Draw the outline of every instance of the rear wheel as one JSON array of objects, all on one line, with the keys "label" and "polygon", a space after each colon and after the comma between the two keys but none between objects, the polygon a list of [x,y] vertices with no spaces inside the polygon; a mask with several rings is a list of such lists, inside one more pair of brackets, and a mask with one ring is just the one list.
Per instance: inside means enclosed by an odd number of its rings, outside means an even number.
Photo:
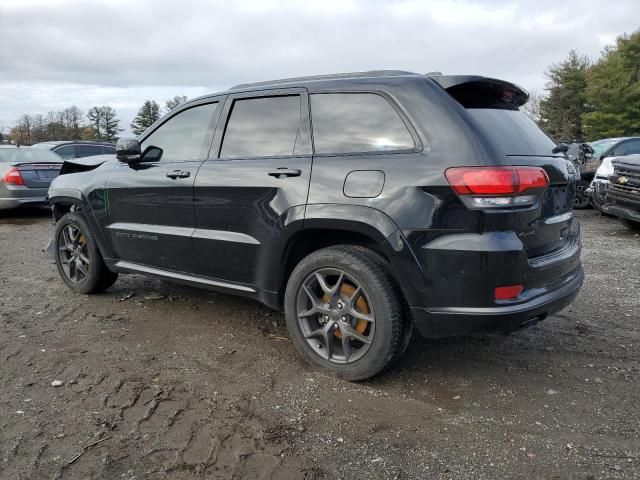
[{"label": "rear wheel", "polygon": [[640,231],[640,222],[638,222],[631,220],[619,217],[619,222],[627,228],[633,231]]},{"label": "rear wheel", "polygon": [[381,258],[372,252],[360,247],[346,245],[322,249],[307,256],[298,264],[290,276],[285,295],[285,314],[288,328],[295,347],[311,363],[340,377],[351,380],[362,380],[377,374],[403,350],[404,344],[403,308],[399,291],[389,271],[381,263]]},{"label": "rear wheel", "polygon": [[118,274],[107,269],[94,237],[86,221],[79,212],[71,212],[64,215],[57,223],[54,237],[55,245],[56,266],[64,283],[73,290],[80,293],[94,293],[106,290],[116,281]]}]

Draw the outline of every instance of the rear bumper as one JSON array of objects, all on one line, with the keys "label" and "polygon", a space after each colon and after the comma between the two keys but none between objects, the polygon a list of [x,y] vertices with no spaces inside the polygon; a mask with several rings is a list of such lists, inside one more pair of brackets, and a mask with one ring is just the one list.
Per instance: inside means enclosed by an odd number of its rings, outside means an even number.
[{"label": "rear bumper", "polygon": [[561,310],[570,304],[577,295],[583,282],[584,276],[582,266],[578,265],[576,269],[565,276],[555,281],[551,287],[543,294],[523,303],[493,307],[471,308],[467,307],[431,308],[412,307],[411,311],[415,325],[422,335],[427,338],[436,338],[465,335],[479,333],[509,333],[532,325]]},{"label": "rear bumper", "polygon": [[10,209],[17,208],[23,206],[33,206],[44,205],[48,204],[48,201],[46,195],[42,196],[24,197],[18,197],[0,198],[0,210]]}]

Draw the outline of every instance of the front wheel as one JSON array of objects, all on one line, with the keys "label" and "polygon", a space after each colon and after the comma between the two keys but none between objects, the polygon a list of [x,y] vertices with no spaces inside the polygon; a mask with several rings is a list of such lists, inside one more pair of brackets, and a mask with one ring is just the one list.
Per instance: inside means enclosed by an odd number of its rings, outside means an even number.
[{"label": "front wheel", "polygon": [[288,328],[295,348],[312,364],[348,380],[362,380],[376,375],[403,350],[405,330],[402,315],[402,302],[397,285],[380,257],[364,248],[346,245],[326,248],[315,252],[304,258],[294,269],[289,279],[285,294],[285,315]]},{"label": "front wheel", "polygon": [[96,293],[107,289],[116,281],[118,274],[107,269],[94,237],[87,222],[79,212],[71,212],[64,215],[57,223],[54,237],[55,245],[55,258],[58,271],[65,284],[73,290],[80,293]]},{"label": "front wheel", "polygon": [[589,181],[579,180],[576,189],[576,195],[574,199],[574,209],[584,209],[588,208],[591,204],[591,198],[587,195],[586,191],[589,186]]}]

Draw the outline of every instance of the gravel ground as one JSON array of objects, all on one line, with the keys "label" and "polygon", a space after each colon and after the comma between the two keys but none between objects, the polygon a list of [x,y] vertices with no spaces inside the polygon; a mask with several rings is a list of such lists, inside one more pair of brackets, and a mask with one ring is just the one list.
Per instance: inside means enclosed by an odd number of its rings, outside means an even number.
[{"label": "gravel ground", "polygon": [[106,294],[91,296],[74,295],[60,281],[54,267],[41,251],[52,230],[46,209],[2,214],[0,227],[0,478],[133,478],[416,479],[561,479],[640,478],[640,295],[640,237],[593,211],[577,212],[583,225],[585,285],[574,305],[529,330],[508,336],[427,341],[415,338],[401,362],[374,380],[353,384],[316,372],[296,355],[285,330],[283,316],[249,300],[135,276],[123,276]]}]

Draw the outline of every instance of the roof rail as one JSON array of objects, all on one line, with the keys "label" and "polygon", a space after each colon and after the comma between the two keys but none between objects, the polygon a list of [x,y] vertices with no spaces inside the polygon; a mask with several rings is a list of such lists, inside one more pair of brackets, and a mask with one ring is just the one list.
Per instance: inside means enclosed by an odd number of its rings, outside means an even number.
[{"label": "roof rail", "polygon": [[288,78],[261,82],[239,84],[230,88],[230,90],[236,90],[255,87],[274,85],[297,82],[325,80],[357,78],[380,77],[407,75],[418,75],[417,73],[413,72],[398,70],[374,70],[370,71],[345,73]]}]

